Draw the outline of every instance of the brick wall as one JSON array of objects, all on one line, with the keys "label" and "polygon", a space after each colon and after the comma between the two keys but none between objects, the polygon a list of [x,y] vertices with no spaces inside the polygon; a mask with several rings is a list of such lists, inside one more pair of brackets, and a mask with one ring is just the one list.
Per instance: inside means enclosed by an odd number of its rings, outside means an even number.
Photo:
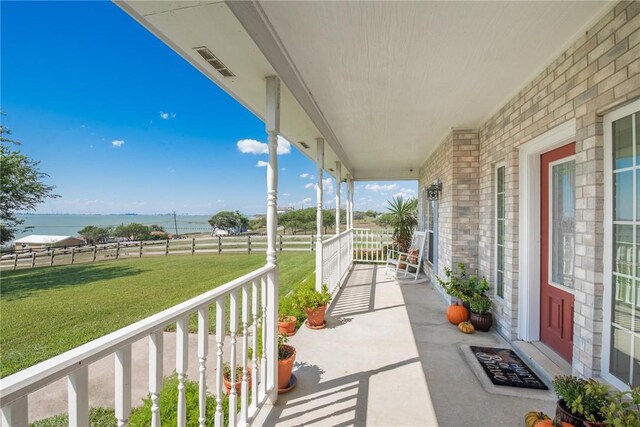
[{"label": "brick wall", "polygon": [[[488,120],[479,127],[476,230],[476,264],[480,273],[493,281],[494,243],[494,168],[496,163],[504,162],[506,166],[506,266],[504,299],[495,301],[494,314],[499,333],[514,340],[517,330],[518,288],[518,239],[519,179],[518,148],[524,143],[571,119],[576,119],[576,227],[574,343],[573,366],[575,373],[587,376],[598,375],[600,367],[602,319],[603,223],[603,139],[602,118],[604,114],[640,96],[640,1],[615,3],[607,14]],[[440,173],[452,180],[453,164],[456,160],[452,154],[445,159],[449,164],[444,164],[437,157],[445,147],[452,147],[454,137],[450,134],[421,168],[420,188]],[[454,259],[473,258],[473,251],[465,251],[463,245],[451,245],[450,251],[440,264],[449,266]],[[448,217],[440,233],[454,229],[457,220],[454,197],[449,194]],[[451,243],[441,238],[441,245]]]}]

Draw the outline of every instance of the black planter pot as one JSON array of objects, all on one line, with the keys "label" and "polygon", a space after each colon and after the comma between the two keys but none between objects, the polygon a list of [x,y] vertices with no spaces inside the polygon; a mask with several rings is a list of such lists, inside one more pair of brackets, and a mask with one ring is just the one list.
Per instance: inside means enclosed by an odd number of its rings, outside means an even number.
[{"label": "black planter pot", "polygon": [[470,312],[470,321],[476,330],[484,332],[488,332],[493,324],[492,316],[489,312],[489,314],[482,315]]},{"label": "black planter pot", "polygon": [[562,400],[558,400],[556,408],[556,417],[561,421],[571,424],[576,427],[584,427],[584,418],[574,414],[567,408]]}]

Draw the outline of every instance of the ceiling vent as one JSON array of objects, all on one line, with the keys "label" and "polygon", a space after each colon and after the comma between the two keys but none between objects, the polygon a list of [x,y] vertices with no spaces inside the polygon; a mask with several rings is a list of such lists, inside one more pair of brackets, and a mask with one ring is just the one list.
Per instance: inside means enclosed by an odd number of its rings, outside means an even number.
[{"label": "ceiling vent", "polygon": [[306,149],[309,149],[310,148],[308,144],[307,143],[303,141],[299,141],[299,144]]},{"label": "ceiling vent", "polygon": [[234,77],[235,75],[206,47],[202,46],[200,47],[196,47],[194,48],[210,65],[224,77]]}]

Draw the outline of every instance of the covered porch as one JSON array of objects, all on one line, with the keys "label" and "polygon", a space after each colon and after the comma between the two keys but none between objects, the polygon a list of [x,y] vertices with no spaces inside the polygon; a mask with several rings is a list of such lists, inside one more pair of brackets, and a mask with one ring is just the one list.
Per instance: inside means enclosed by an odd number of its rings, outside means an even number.
[{"label": "covered porch", "polygon": [[410,426],[460,426],[489,425],[510,427],[522,424],[524,413],[534,410],[552,413],[555,409],[555,394],[551,391],[528,390],[493,386],[476,361],[469,359],[468,345],[509,347],[508,343],[495,332],[463,335],[445,317],[445,307],[438,292],[428,283],[399,283],[385,275],[385,266],[373,264],[355,264],[328,310],[327,329],[316,331],[303,327],[289,340],[297,349],[297,361],[294,373],[299,384],[292,391],[280,395],[277,404],[262,412],[255,425]]},{"label": "covered porch", "polygon": [[[185,384],[188,366],[189,316],[198,316],[198,367],[200,426],[213,417],[216,426],[228,425],[477,425],[517,425],[528,410],[554,411],[552,394],[508,393],[481,383],[465,357],[464,346],[473,343],[509,347],[507,340],[539,340],[540,295],[522,290],[539,286],[534,260],[541,261],[534,224],[540,219],[535,191],[539,153],[575,140],[578,177],[576,260],[576,321],[571,330],[572,372],[593,377],[609,368],[599,360],[609,344],[603,314],[609,289],[603,261],[603,114],[640,96],[637,3],[574,2],[430,2],[418,3],[314,2],[140,2],[119,0],[120,7],[265,122],[269,151],[267,171],[267,265],[226,285],[107,336],[1,380],[3,425],[27,425],[29,394],[58,379],[67,378],[70,425],[88,424],[88,365],[106,356],[115,358],[115,404],[118,426],[127,425],[131,406],[131,343],[148,338],[149,390],[155,427],[160,425],[159,391],[163,380],[163,333],[165,326],[176,323],[176,371],[179,377],[177,426],[186,426]],[[317,225],[316,286],[326,283],[334,294],[327,330],[301,330],[292,340],[298,351],[298,387],[286,396],[277,394],[278,267],[276,245],[279,135],[286,138],[316,164]],[[440,204],[421,198],[420,227],[429,233],[428,282],[397,285],[376,264],[358,265],[358,243],[353,225],[355,182],[390,179],[420,180],[420,189],[445,182]],[[501,286],[491,290],[499,333],[463,335],[446,323],[442,295],[434,284],[434,275],[461,261]],[[323,174],[335,179],[336,236],[322,241]],[[231,392],[228,406],[241,409],[224,414],[222,398],[222,368],[227,359],[234,368],[243,365],[241,393]],[[522,157],[537,139],[567,129],[528,157]],[[204,401],[212,394],[216,396],[216,414],[206,414]],[[215,349],[208,346],[210,320],[215,328]],[[532,206],[519,204],[518,191],[532,200]],[[347,215],[346,228],[339,225],[343,201]],[[206,388],[207,377],[214,376],[214,390]],[[382,249],[374,238],[369,252]],[[255,380],[249,385],[247,366]],[[629,340],[629,369],[633,362]],[[208,316],[215,306],[215,319]]]}]

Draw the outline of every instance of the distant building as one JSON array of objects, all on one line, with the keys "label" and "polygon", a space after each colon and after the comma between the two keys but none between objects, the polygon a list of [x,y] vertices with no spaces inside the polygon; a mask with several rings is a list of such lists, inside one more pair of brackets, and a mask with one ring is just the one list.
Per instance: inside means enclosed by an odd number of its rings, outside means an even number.
[{"label": "distant building", "polygon": [[284,214],[294,210],[294,208],[292,207],[278,207],[277,210],[277,214]]},{"label": "distant building", "polygon": [[30,235],[14,241],[16,251],[25,250],[30,250],[35,251],[44,250],[51,247],[67,247],[80,246],[85,243],[82,239],[70,236],[48,235]]}]

